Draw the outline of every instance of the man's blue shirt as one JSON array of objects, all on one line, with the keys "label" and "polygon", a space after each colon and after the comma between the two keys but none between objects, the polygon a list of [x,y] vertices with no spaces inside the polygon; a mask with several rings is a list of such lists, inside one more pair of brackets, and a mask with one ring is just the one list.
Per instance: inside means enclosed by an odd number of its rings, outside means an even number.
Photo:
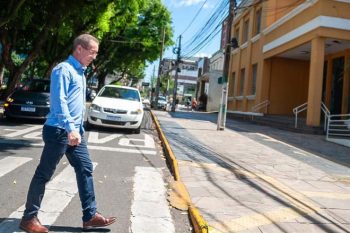
[{"label": "man's blue shirt", "polygon": [[67,60],[57,65],[53,70],[51,75],[50,94],[50,112],[47,117],[45,124],[46,125],[57,127],[64,129],[68,132],[75,130],[82,132],[84,132],[83,125],[85,110],[85,102],[86,82],[84,72],[86,68],[76,60],[73,56],[69,56]]}]

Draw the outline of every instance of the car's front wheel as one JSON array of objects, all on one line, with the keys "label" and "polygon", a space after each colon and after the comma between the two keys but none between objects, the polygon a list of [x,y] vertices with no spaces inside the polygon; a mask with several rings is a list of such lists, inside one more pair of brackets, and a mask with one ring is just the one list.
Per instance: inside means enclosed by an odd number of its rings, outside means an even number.
[{"label": "car's front wheel", "polygon": [[140,134],[141,130],[141,126],[140,126],[136,129],[132,131],[136,134]]},{"label": "car's front wheel", "polygon": [[86,129],[84,130],[91,130],[93,127],[94,126],[90,123],[88,122],[90,121],[86,120],[84,128]]}]

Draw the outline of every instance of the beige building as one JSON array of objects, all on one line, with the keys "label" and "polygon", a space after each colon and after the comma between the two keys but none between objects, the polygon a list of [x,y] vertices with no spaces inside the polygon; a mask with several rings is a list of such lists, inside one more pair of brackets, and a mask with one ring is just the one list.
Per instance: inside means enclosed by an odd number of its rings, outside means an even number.
[{"label": "beige building", "polygon": [[216,51],[209,60],[209,71],[202,76],[207,79],[206,85],[205,92],[207,95],[207,100],[206,111],[210,112],[215,111],[219,111],[222,89],[222,84],[218,84],[218,79],[223,76],[224,54],[222,49]]},{"label": "beige building", "polygon": [[[231,32],[232,38],[236,38],[238,42],[238,48],[231,50],[231,56],[229,76],[229,91],[228,112],[261,112],[272,115],[293,115],[293,109],[303,104],[307,107],[303,113],[308,126],[320,126],[322,117],[321,102],[325,104],[332,114],[348,114],[350,110],[350,97],[349,93],[350,83],[350,0],[243,0],[236,10]],[[257,108],[258,105],[267,107]]]}]

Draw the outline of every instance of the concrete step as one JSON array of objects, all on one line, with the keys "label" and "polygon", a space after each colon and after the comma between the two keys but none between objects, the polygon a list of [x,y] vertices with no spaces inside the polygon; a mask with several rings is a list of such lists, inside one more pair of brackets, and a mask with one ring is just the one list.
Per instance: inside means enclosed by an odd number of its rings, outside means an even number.
[{"label": "concrete step", "polygon": [[248,121],[254,123],[261,125],[265,125],[284,130],[286,130],[294,132],[312,134],[317,134],[322,135],[326,133],[323,131],[323,127],[311,127],[306,125],[306,121],[305,118],[299,118],[298,121],[298,126],[299,127],[295,128],[295,118],[292,116],[273,115],[257,116],[252,117],[250,116],[240,114],[232,113],[228,113],[228,117],[232,118],[232,119]]}]

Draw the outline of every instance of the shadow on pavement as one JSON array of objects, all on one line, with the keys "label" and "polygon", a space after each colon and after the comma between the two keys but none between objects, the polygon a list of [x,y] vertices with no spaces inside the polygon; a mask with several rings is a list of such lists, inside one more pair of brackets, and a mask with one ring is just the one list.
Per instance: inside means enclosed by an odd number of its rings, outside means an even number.
[{"label": "shadow on pavement", "polygon": [[[350,148],[327,141],[325,135],[316,135],[299,133],[278,129],[268,126],[260,125],[250,122],[227,118],[226,121],[226,128],[233,130],[246,136],[264,145],[277,150],[283,145],[269,141],[266,137],[261,137],[261,135],[265,135],[274,139],[303,150],[344,166],[350,167]],[[168,112],[174,118],[208,121],[217,124],[217,113],[193,112]],[[292,157],[296,157],[294,153]]]},{"label": "shadow on pavement", "polygon": [[[195,139],[182,135],[167,132],[166,134],[170,143],[176,147],[175,155],[182,154],[186,154],[189,160],[193,161],[202,162],[213,163],[225,168],[233,174],[237,180],[241,180],[242,181],[260,193],[264,195],[286,207],[290,208],[313,223],[319,223],[319,219],[309,215],[305,215],[304,209],[312,211],[319,217],[333,224],[342,230],[347,230],[332,219],[314,210],[305,201],[295,199],[295,197],[279,187],[277,187],[272,183],[267,180],[263,180],[258,178],[251,178],[254,177],[258,177],[255,172],[246,167],[241,165],[229,158],[216,152],[208,147],[202,145],[202,143]],[[207,180],[214,186],[231,199],[250,210],[258,214],[262,214],[257,209],[248,206],[237,197],[216,182],[217,178],[214,177],[209,169],[205,165],[201,165],[201,163],[197,163],[200,169],[204,171]],[[287,196],[297,202],[299,207],[289,202],[288,199],[283,199],[281,196],[271,192],[271,189],[283,192],[285,196]],[[325,224],[314,225],[325,232],[332,232],[331,228]],[[231,229],[220,219],[215,219],[216,217],[207,212],[206,214],[210,216],[227,228],[227,231]],[[283,232],[288,232],[277,224],[273,224],[282,231]],[[266,219],[270,219],[272,223],[274,221],[267,215],[263,214]],[[249,176],[245,175],[242,171],[246,172]],[[304,208],[300,208],[301,205]]]},{"label": "shadow on pavement", "polygon": [[83,229],[79,227],[75,227],[59,226],[52,226],[49,228],[50,232],[110,232],[110,229],[102,228],[98,228],[86,230],[83,230]]}]

